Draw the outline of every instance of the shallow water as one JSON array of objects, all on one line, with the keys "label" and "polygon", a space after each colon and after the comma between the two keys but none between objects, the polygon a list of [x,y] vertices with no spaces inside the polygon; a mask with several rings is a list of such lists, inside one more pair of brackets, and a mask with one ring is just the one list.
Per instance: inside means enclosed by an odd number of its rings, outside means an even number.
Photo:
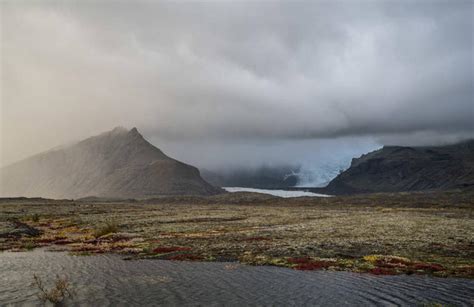
[{"label": "shallow water", "polygon": [[424,302],[467,306],[471,306],[474,298],[474,280],[433,278],[422,276],[375,276],[354,273],[321,271],[303,272],[289,269],[266,266],[257,267],[226,263],[175,262],[171,261],[149,260],[125,261],[115,255],[85,256],[71,256],[65,253],[37,250],[32,252],[16,253],[5,252],[0,254],[0,305],[16,304],[27,305],[39,305],[33,280],[33,273],[45,280],[54,279],[55,275],[68,276],[77,295],[66,305],[121,306],[168,305],[177,306],[192,306],[201,305],[208,306],[277,305],[281,306],[296,305],[320,305],[329,306],[352,305],[419,305]]},{"label": "shallow water", "polygon": [[266,194],[285,198],[298,197],[330,197],[330,195],[314,193],[312,192],[293,190],[295,191],[285,190],[281,190],[261,189],[253,188],[233,187],[226,187],[222,188],[229,192],[250,192]]}]

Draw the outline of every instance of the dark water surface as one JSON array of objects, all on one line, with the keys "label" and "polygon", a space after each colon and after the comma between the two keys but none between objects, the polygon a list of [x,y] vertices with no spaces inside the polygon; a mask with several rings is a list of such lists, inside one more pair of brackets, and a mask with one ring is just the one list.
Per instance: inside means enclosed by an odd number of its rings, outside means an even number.
[{"label": "dark water surface", "polygon": [[114,255],[88,256],[70,256],[65,253],[38,251],[18,253],[0,252],[0,305],[39,305],[36,289],[33,282],[33,274],[37,274],[45,281],[54,279],[55,275],[68,276],[76,295],[66,305],[89,306],[143,306],[148,305],[197,306],[220,306],[264,305],[281,306],[296,305],[300,306],[383,305],[420,305],[424,303],[443,303],[470,307],[474,301],[474,280],[433,278],[422,276],[375,276],[353,273],[321,271],[305,272],[268,266],[257,267],[225,263],[180,262],[151,260],[125,261]]}]

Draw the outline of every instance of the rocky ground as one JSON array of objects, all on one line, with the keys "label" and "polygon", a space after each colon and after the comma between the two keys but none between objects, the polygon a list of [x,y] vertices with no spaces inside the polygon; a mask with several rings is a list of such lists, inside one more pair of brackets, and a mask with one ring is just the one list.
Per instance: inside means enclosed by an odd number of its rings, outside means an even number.
[{"label": "rocky ground", "polygon": [[84,200],[0,199],[0,250],[25,251],[40,247],[56,250],[65,250],[82,255],[107,252],[124,254],[126,259],[141,258],[153,258],[174,260],[233,261],[259,265],[274,265],[303,270],[329,269],[384,274],[429,274],[440,276],[474,277],[474,193],[453,191],[440,193],[416,193],[374,194],[346,197],[285,199],[258,194],[244,193],[225,194],[211,197],[167,197],[143,201]]}]

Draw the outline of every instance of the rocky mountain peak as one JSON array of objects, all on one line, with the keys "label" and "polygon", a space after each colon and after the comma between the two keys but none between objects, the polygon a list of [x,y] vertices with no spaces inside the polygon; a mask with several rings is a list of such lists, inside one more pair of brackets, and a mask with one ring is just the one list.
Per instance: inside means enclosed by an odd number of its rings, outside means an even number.
[{"label": "rocky mountain peak", "polygon": [[117,127],[112,130],[92,137],[70,146],[36,155],[12,165],[0,169],[2,184],[0,188],[0,196],[33,196],[55,198],[74,198],[90,196],[107,197],[144,198],[162,195],[207,195],[221,193],[221,189],[213,187],[201,178],[198,170],[194,167],[178,161],[169,157],[143,137],[135,127],[130,130],[121,127]]}]

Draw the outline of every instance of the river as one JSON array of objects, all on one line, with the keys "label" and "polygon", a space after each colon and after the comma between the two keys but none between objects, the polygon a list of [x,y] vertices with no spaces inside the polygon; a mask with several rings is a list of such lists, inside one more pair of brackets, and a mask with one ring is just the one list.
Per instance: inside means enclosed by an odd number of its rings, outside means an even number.
[{"label": "river", "polygon": [[155,260],[140,260],[124,261],[119,255],[73,256],[63,252],[48,252],[41,249],[29,252],[0,252],[0,305],[38,305],[37,290],[33,281],[33,274],[37,275],[45,281],[52,281],[57,274],[68,277],[75,293],[73,299],[67,301],[67,305],[84,306],[138,306],[159,305],[182,306],[214,306],[218,305],[235,306],[249,305],[270,306],[312,306],[371,305],[375,306],[406,305],[418,306],[424,303],[439,303],[463,306],[472,306],[474,295],[474,280],[450,278],[436,278],[424,276],[380,276],[343,272],[319,271],[298,271],[290,269],[267,266],[250,266],[233,263],[179,262]]}]

